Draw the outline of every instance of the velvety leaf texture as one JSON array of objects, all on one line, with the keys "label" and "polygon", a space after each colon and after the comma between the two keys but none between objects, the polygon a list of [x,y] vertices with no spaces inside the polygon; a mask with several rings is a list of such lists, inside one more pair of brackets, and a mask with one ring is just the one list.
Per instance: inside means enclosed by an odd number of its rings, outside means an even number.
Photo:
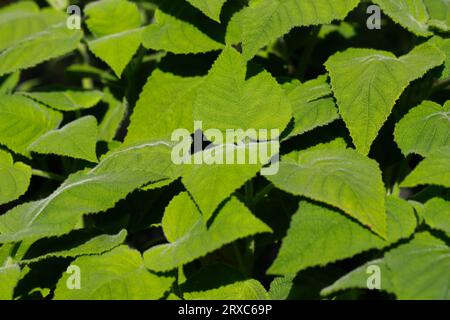
[{"label": "velvety leaf texture", "polygon": [[[450,31],[450,0],[6,0],[0,2],[0,300],[177,300],[161,304],[162,310],[149,308],[143,317],[155,317],[157,311],[177,313],[180,318],[214,318],[221,312],[232,317],[278,317],[278,311],[290,311],[258,300],[450,300]],[[216,310],[201,300],[232,301]],[[321,302],[315,310],[319,318],[324,309]],[[296,317],[306,314],[300,305]]]},{"label": "velvety leaf texture", "polygon": [[445,57],[439,49],[429,43],[414,48],[410,53],[399,58],[388,52],[366,49],[350,49],[332,56],[326,63],[326,67],[330,74],[334,94],[337,100],[339,111],[349,131],[357,150],[363,154],[368,154],[373,141],[394,107],[395,103],[410,82],[422,76],[429,70],[442,64]]},{"label": "velvety leaf texture", "polygon": [[[146,267],[155,271],[164,271],[176,268],[181,265],[203,256],[233,241],[259,233],[270,232],[270,228],[251,214],[249,210],[241,203],[237,200],[233,198],[225,203],[218,213],[212,225],[207,227],[198,210],[196,216],[193,213],[193,208],[189,198],[186,194],[182,194],[180,199],[175,198],[176,201],[183,201],[185,206],[189,206],[188,211],[178,211],[179,215],[189,215],[175,222],[178,224],[177,230],[185,230],[182,236],[177,238],[172,238],[175,240],[169,244],[158,245],[148,250],[144,253],[144,259]],[[166,214],[170,214],[173,207],[180,204],[175,203],[170,205]],[[170,233],[174,231],[168,231],[171,238]]]},{"label": "velvety leaf texture", "polygon": [[151,273],[144,267],[140,253],[125,246],[121,246],[109,252],[99,256],[94,256],[80,257],[73,262],[73,265],[79,267],[82,273],[84,281],[81,284],[81,289],[77,290],[71,290],[67,288],[67,284],[69,274],[64,274],[58,283],[55,293],[55,299],[59,300],[64,299],[88,300],[97,299],[119,300],[128,299],[128,300],[157,299],[161,298],[170,287],[174,278],[166,277],[160,277]]},{"label": "velvety leaf texture", "polygon": [[276,175],[268,177],[276,187],[291,193],[305,196],[311,199],[324,202],[342,210],[383,237],[386,237],[386,221],[384,189],[379,168],[376,162],[360,155],[355,150],[325,145],[320,145],[307,150],[299,152],[289,157],[282,158],[279,171]]}]

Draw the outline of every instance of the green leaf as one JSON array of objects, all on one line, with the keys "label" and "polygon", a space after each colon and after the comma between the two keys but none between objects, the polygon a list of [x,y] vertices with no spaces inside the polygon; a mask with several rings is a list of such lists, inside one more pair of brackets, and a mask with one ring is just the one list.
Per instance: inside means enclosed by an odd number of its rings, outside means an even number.
[{"label": "green leaf", "polygon": [[380,283],[381,287],[380,290],[386,291],[391,293],[395,293],[395,288],[391,278],[392,275],[384,259],[378,259],[369,262],[353,270],[344,276],[339,279],[331,285],[325,288],[321,291],[321,295],[326,296],[331,295],[339,291],[350,289],[358,288],[363,289],[368,289],[367,281],[371,274],[367,271],[370,271],[369,267],[374,266],[378,267],[380,272]]},{"label": "green leaf", "polygon": [[114,206],[116,202],[122,199],[129,193],[147,183],[171,177],[174,173],[171,168],[170,149],[166,144],[143,144],[129,147],[131,146],[116,149],[103,158],[99,164],[92,169],[78,172],[70,176],[62,185],[46,198],[36,201],[25,203],[15,207],[0,217],[0,243],[15,242],[31,238],[40,238],[64,234],[74,229],[82,215],[104,211]]},{"label": "green leaf", "polygon": [[98,162],[96,153],[97,133],[97,122],[95,117],[91,116],[85,116],[74,121],[57,130],[52,130],[41,136],[28,147],[28,151],[45,154],[54,154],[86,160],[92,162]]},{"label": "green leaf", "polygon": [[90,91],[78,91],[66,90],[68,91],[56,92],[20,92],[20,94],[24,95],[42,103],[54,109],[64,111],[73,111],[83,109],[88,109],[96,106],[103,96],[102,92],[96,90]]},{"label": "green leaf", "polygon": [[321,76],[316,79],[300,84],[292,83],[284,86],[286,92],[292,108],[292,112],[294,120],[294,127],[287,137],[291,137],[302,134],[315,128],[321,126],[328,124],[339,118],[336,106],[333,99],[329,96],[332,94],[330,86],[328,85],[326,76]]},{"label": "green leaf", "polygon": [[220,22],[220,16],[221,10],[224,4],[227,0],[187,0],[187,1],[200,10],[206,15],[212,19],[218,22]]},{"label": "green leaf", "polygon": [[445,79],[450,77],[450,39],[444,39],[436,36],[431,39],[430,42],[440,49],[446,56],[446,58],[444,64],[444,68],[442,72],[441,79]]},{"label": "green leaf", "polygon": [[6,203],[16,199],[22,195],[27,191],[30,182],[31,176],[31,168],[27,165],[21,162],[14,163],[12,156],[8,153],[0,149],[0,204]]},{"label": "green leaf", "polygon": [[305,201],[300,202],[298,211],[293,216],[287,235],[283,240],[280,252],[268,272],[272,274],[290,274],[314,266],[323,266],[332,262],[350,257],[373,248],[382,248],[408,237],[413,233],[417,223],[413,208],[404,200],[389,196],[386,201],[387,207],[387,233],[386,241],[375,235],[357,222],[350,219],[338,211]]},{"label": "green leaf", "polygon": [[39,7],[34,3],[30,1],[24,1],[6,6],[0,10],[0,52],[5,49],[18,43],[42,31],[55,24],[64,22],[65,18],[64,14],[50,9],[46,9],[39,11]]},{"label": "green leaf", "polygon": [[444,32],[448,32],[450,29],[450,3],[446,0],[423,0],[426,6],[430,17],[428,24],[432,27],[436,28]]},{"label": "green leaf", "polygon": [[28,155],[27,148],[31,142],[50,130],[56,128],[62,119],[62,115],[58,112],[48,109],[34,101],[19,95],[0,95],[0,143],[6,146],[13,151],[24,155]]},{"label": "green leaf", "polygon": [[448,170],[450,161],[450,147],[444,147],[435,151],[428,157],[419,163],[419,164],[405,179],[401,184],[402,187],[414,187],[418,185],[425,185],[427,184],[438,185],[446,187],[450,187],[450,171]]},{"label": "green leaf", "polygon": [[418,36],[428,36],[432,34],[428,29],[428,24],[429,16],[427,10],[427,8],[422,0],[373,0],[374,3],[380,6],[384,13],[385,13],[396,22]]},{"label": "green leaf", "polygon": [[295,277],[295,275],[288,275],[281,277],[277,277],[271,282],[270,287],[268,294],[269,294],[270,300],[287,300],[292,289],[293,285],[293,281]]},{"label": "green leaf", "polygon": [[441,198],[434,198],[428,201],[427,201],[423,209],[423,214],[425,221],[427,225],[434,229],[443,231],[450,235],[450,201],[447,201]]},{"label": "green leaf", "polygon": [[19,83],[20,79],[20,71],[13,73],[5,77],[0,85],[0,94],[11,94]]},{"label": "green leaf", "polygon": [[251,279],[249,280],[237,282],[214,289],[204,291],[196,292],[188,292],[183,295],[186,300],[268,300],[268,295],[264,287],[257,280]]},{"label": "green leaf", "polygon": [[191,230],[199,220],[201,218],[197,207],[187,192],[183,192],[172,199],[172,200],[166,208],[162,221],[162,226],[166,239],[170,242],[174,242],[181,238]]},{"label": "green leaf", "polygon": [[120,78],[123,71],[140,46],[142,33],[144,29],[142,28],[137,28],[124,31],[120,33],[111,34],[88,42],[89,49],[99,58],[107,63],[113,70],[116,75]]},{"label": "green leaf", "polygon": [[80,290],[69,290],[66,283],[71,275],[66,272],[58,282],[55,292],[55,299],[58,300],[127,300],[153,300],[161,298],[170,288],[173,282],[174,278],[156,276],[145,269],[141,255],[138,251],[131,249],[126,246],[120,246],[115,249],[100,256],[88,256],[78,258],[71,264],[80,268],[81,286]]},{"label": "green leaf", "polygon": [[262,129],[270,130],[277,129],[281,132],[287,125],[291,118],[291,108],[288,100],[283,90],[268,72],[263,72],[246,80],[246,62],[243,58],[235,49],[227,47],[215,62],[204,82],[198,91],[194,107],[194,120],[201,120],[204,129],[212,128],[219,129],[224,133],[229,129],[253,129],[257,130]]},{"label": "green leaf", "polygon": [[381,236],[386,236],[385,191],[381,177],[381,173],[377,163],[353,150],[327,145],[320,145],[282,158],[278,174],[267,177],[278,188],[297,195],[302,195],[311,199],[324,202],[340,209],[363,224]]},{"label": "green leaf", "polygon": [[0,300],[12,300],[13,298],[14,289],[20,277],[20,273],[21,273],[19,265],[8,265],[6,266],[0,266]]},{"label": "green leaf", "polygon": [[[248,209],[236,199],[232,198],[223,205],[211,225],[207,227],[204,220],[198,211],[195,223],[193,223],[194,216],[188,195],[184,193],[174,198],[175,204],[171,203],[167,209],[168,215],[172,215],[171,222],[180,224],[177,226],[172,226],[169,231],[164,230],[171,238],[176,240],[168,244],[158,245],[151,248],[144,253],[145,266],[151,270],[160,271],[165,271],[170,270],[199,258],[225,245],[241,238],[244,238],[258,233],[271,232],[270,228],[252,215]],[[182,210],[177,211],[179,219],[177,220],[173,219],[174,212],[172,212],[182,206],[181,201],[185,202],[185,207],[190,208],[186,211]],[[181,238],[179,232],[182,230],[187,230]]]},{"label": "green leaf", "polygon": [[360,0],[341,0],[337,1],[321,0],[262,0],[260,1],[253,1],[243,12],[240,20],[243,24],[242,27],[243,56],[247,59],[252,58],[260,48],[271,43],[277,38],[287,33],[295,27],[326,24],[330,23],[334,20],[341,20],[345,18],[351,10],[355,8]]},{"label": "green leaf", "polygon": [[392,250],[387,253],[384,258],[391,272],[396,295],[398,299],[413,300],[450,300],[450,292],[448,289],[450,286],[450,248],[441,240],[426,232],[422,232],[415,235],[414,239],[408,243]]},{"label": "green leaf", "polygon": [[[92,238],[74,247],[72,246],[68,247],[64,242],[60,247],[55,248],[51,247],[49,249],[49,244],[45,242],[45,246],[36,247],[36,242],[31,247],[31,255],[27,253],[20,263],[31,263],[43,260],[48,258],[55,257],[67,258],[68,257],[75,257],[87,255],[97,255],[109,251],[123,243],[127,235],[126,230],[121,230],[117,235],[100,235]],[[57,241],[62,241],[59,237]]]},{"label": "green leaf", "polygon": [[[148,79],[142,91],[134,109],[125,142],[127,143],[135,143],[143,141],[154,141],[163,140],[170,141],[173,130],[184,128],[191,132],[194,130],[193,107],[197,89],[204,80],[200,77],[182,77],[163,72],[157,69],[152,74]],[[150,113],[153,117],[147,117]]]},{"label": "green leaf", "polygon": [[142,35],[143,45],[146,48],[156,50],[162,50],[178,54],[201,53],[223,49],[223,44],[217,42],[188,22],[176,18],[160,10],[156,10],[155,15],[155,22],[146,27]]},{"label": "green leaf", "polygon": [[32,67],[47,60],[64,55],[76,49],[83,35],[80,30],[71,30],[66,27],[65,23],[54,25],[38,33],[33,34],[25,39],[10,46],[0,53],[0,76],[9,73],[19,70]]},{"label": "green leaf", "polygon": [[442,108],[440,105],[430,101],[425,101],[420,105],[410,110],[408,114],[403,119],[397,123],[394,135],[397,144],[405,155],[412,153],[416,153],[423,156],[427,156],[434,151],[445,146],[450,146],[450,100]]},{"label": "green leaf", "polygon": [[141,24],[141,17],[137,5],[131,1],[121,0],[101,0],[99,1],[91,2],[83,9],[88,17],[86,23],[90,31],[97,37],[101,37],[122,32],[128,30],[138,28]]},{"label": "green leaf", "polygon": [[368,154],[372,143],[379,131],[391,112],[396,102],[409,83],[422,76],[429,70],[442,64],[445,58],[442,52],[434,46],[426,43],[413,49],[410,53],[399,58],[388,52],[369,49],[350,49],[333,55],[325,64],[331,78],[333,91],[337,100],[339,111],[349,131],[357,150],[363,154]]},{"label": "green leaf", "polygon": [[[239,188],[248,180],[255,176],[261,169],[264,164],[268,163],[273,154],[277,154],[278,150],[272,150],[270,143],[251,143],[245,144],[243,143],[237,146],[233,145],[223,145],[215,146],[204,151],[195,154],[190,158],[189,163],[182,164],[182,182],[191,195],[198,206],[206,222],[213,215],[214,211],[223,200],[232,194],[235,190]],[[251,163],[250,159],[256,155],[262,155],[264,149],[267,149],[266,157],[258,162]],[[242,163],[238,163],[239,155],[244,155],[246,160]],[[196,159],[203,158],[203,164],[196,164]],[[227,164],[228,159],[234,159],[233,164]],[[212,187],[215,192],[210,192]]]},{"label": "green leaf", "polygon": [[108,109],[100,123],[98,128],[99,132],[98,137],[99,140],[111,142],[115,138],[120,127],[126,115],[127,109],[127,105],[126,100],[122,101],[117,100],[110,92],[109,90],[105,90],[103,101],[108,104]]}]

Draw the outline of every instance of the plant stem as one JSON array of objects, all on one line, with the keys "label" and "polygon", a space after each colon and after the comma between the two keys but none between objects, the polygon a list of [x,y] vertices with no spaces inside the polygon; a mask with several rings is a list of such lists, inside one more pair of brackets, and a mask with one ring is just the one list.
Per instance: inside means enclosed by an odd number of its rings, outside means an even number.
[{"label": "plant stem", "polygon": [[65,179],[66,178],[62,176],[54,173],[44,171],[37,169],[32,169],[32,175],[41,177],[57,181],[64,181]]}]

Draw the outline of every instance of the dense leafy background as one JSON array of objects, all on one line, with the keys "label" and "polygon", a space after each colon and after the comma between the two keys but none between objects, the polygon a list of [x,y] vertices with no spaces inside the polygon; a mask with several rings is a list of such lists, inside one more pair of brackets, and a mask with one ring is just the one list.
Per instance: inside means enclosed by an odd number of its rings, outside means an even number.
[{"label": "dense leafy background", "polygon": [[[66,0],[30,1],[2,1],[0,13],[0,299],[366,299],[450,299],[450,37],[450,2],[443,0],[140,0],[69,1],[83,8],[82,30],[67,29]],[[185,128],[195,135],[194,120],[203,120],[203,129],[263,128],[281,131],[280,169],[277,175],[263,177],[260,165],[174,165],[170,159],[172,130]],[[380,30],[368,30],[366,8],[375,3],[383,10]],[[377,264],[382,272],[381,290],[367,290],[367,266]],[[82,290],[68,290],[66,283],[68,266],[80,266]],[[242,147],[255,149],[255,142]]]}]

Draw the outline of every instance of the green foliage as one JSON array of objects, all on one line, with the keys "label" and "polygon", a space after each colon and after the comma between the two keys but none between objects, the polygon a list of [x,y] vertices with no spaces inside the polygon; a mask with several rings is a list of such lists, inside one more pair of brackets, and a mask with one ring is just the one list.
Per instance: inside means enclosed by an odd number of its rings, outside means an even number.
[{"label": "green foliage", "polygon": [[[324,299],[450,299],[450,120],[450,3],[445,0],[168,0],[30,1],[6,1],[0,4],[0,299],[241,299],[245,300]],[[367,7],[374,4],[381,8],[381,30],[369,30]],[[81,6],[81,28],[69,29],[67,5]],[[80,289],[71,290],[79,271]],[[381,283],[372,288],[379,271]]]}]

